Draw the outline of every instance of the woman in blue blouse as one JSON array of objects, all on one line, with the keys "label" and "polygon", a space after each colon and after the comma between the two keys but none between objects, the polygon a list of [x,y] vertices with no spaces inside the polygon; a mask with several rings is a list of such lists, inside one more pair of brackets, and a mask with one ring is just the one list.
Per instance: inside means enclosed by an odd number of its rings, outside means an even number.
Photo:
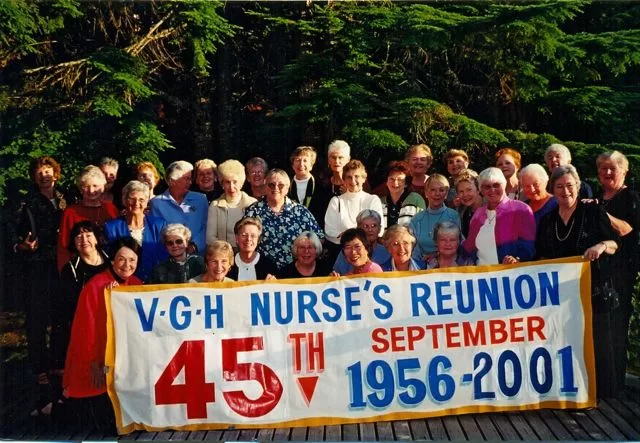
[{"label": "woman in blue blouse", "polygon": [[148,185],[136,180],[132,180],[122,189],[122,199],[125,210],[125,215],[107,222],[104,227],[105,240],[110,243],[124,237],[133,237],[142,248],[141,260],[135,274],[139,278],[144,282],[148,281],[152,270],[155,265],[167,259],[168,255],[163,243],[162,230],[166,226],[166,221],[159,217],[144,214],[149,200],[150,191]]}]

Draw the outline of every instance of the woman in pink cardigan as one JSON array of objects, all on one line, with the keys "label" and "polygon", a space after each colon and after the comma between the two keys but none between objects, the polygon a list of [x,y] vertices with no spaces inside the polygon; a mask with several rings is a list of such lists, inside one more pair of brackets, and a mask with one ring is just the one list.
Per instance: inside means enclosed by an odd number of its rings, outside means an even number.
[{"label": "woman in pink cardigan", "polygon": [[478,259],[477,264],[508,264],[523,261],[533,260],[535,253],[536,226],[531,208],[523,202],[509,199],[505,194],[506,180],[501,170],[494,167],[490,167],[481,172],[478,177],[481,192],[486,201],[485,205],[476,210],[470,222],[469,235],[462,245],[465,251],[470,254],[476,254]]}]

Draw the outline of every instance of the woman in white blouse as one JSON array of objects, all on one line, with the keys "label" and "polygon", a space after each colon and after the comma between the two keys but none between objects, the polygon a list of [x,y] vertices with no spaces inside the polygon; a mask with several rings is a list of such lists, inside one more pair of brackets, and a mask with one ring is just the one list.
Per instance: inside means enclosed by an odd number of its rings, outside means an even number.
[{"label": "woman in white blouse", "polygon": [[[358,160],[352,160],[343,167],[343,181],[346,191],[342,195],[332,197],[325,215],[325,232],[328,241],[335,245],[340,245],[339,235],[347,229],[357,227],[357,217],[360,212],[365,209],[371,209],[382,215],[383,211],[381,201],[377,196],[367,193],[362,190],[364,184],[367,178],[367,174],[364,165]],[[384,232],[385,226],[383,225],[380,232],[381,236]]]}]

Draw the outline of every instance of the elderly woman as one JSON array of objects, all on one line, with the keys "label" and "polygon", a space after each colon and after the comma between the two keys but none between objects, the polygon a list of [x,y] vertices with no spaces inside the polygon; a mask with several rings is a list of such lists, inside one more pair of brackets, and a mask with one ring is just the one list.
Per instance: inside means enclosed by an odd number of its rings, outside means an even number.
[{"label": "elderly woman", "polygon": [[181,224],[169,224],[163,229],[162,233],[163,241],[168,251],[169,259],[153,267],[150,283],[155,283],[166,284],[171,283],[175,284],[188,282],[192,278],[201,274],[204,270],[204,261],[201,255],[192,255],[187,252],[187,246],[191,238],[191,232],[187,227]]},{"label": "elderly woman", "polygon": [[122,201],[125,209],[123,216],[106,222],[104,228],[104,235],[107,243],[111,243],[121,238],[128,237],[134,238],[142,248],[139,266],[136,271],[136,276],[144,282],[149,280],[153,268],[159,263],[167,259],[167,252],[163,244],[162,231],[166,225],[166,221],[161,218],[145,213],[149,200],[149,187],[140,181],[132,180],[122,190]]},{"label": "elderly woman", "polygon": [[207,223],[208,203],[206,198],[202,193],[189,191],[192,181],[193,164],[185,161],[177,161],[172,163],[167,167],[165,176],[168,187],[166,191],[150,201],[152,215],[163,218],[168,223],[181,223],[190,229],[192,236],[192,240],[199,254],[204,253],[205,243],[205,236]]},{"label": "elderly woman", "polygon": [[[357,228],[352,228],[345,231],[340,238],[342,251],[351,268],[345,275],[351,275],[376,272],[382,272],[382,267],[370,259],[366,245],[367,241],[367,236],[364,230]],[[331,275],[339,275],[334,270]]]},{"label": "elderly woman", "polygon": [[449,183],[447,179],[440,174],[432,174],[427,181],[426,186],[426,191],[428,202],[428,206],[426,210],[413,217],[408,226],[412,231],[417,239],[417,243],[413,251],[413,258],[417,261],[428,261],[436,252],[436,245],[433,238],[434,227],[438,222],[445,221],[450,221],[460,226],[460,218],[458,214],[454,209],[448,208],[445,204],[445,200],[448,194],[449,188]]},{"label": "elderly woman", "polygon": [[246,178],[243,165],[238,160],[227,160],[219,165],[218,170],[219,179],[223,189],[223,194],[211,203],[208,213],[207,230],[207,244],[211,244],[216,240],[222,240],[227,241],[236,249],[237,247],[234,231],[235,224],[244,216],[246,208],[258,201],[241,190]]},{"label": "elderly woman", "polygon": [[416,243],[416,239],[408,228],[402,225],[393,225],[385,232],[385,245],[391,257],[381,265],[383,271],[411,271],[424,269],[425,265],[422,261],[417,261],[412,258],[412,252]]},{"label": "elderly woman", "polygon": [[410,174],[409,165],[405,162],[394,161],[390,163],[387,174],[386,186],[387,190],[386,197],[381,197],[382,213],[386,226],[389,227],[398,224],[406,226],[410,221],[412,217],[425,209],[426,205],[421,193],[412,192],[408,186],[412,176]]},{"label": "elderly woman", "polygon": [[497,151],[495,154],[496,167],[502,171],[507,181],[505,192],[510,199],[518,200],[522,200],[520,192],[520,186],[518,178],[518,172],[521,167],[521,154],[513,148],[504,148]]},{"label": "elderly woman", "polygon": [[137,163],[135,170],[135,175],[137,180],[144,183],[149,187],[150,191],[150,199],[155,197],[154,191],[160,180],[160,175],[157,169],[153,163],[146,161]]},{"label": "elderly woman", "polygon": [[[364,165],[358,160],[352,160],[343,167],[343,183],[346,192],[339,196],[334,196],[330,201],[325,216],[325,230],[329,241],[335,245],[340,243],[339,237],[341,233],[347,229],[357,227],[357,215],[364,209],[371,209],[377,212],[381,215],[383,213],[382,206],[380,199],[376,196],[363,191],[363,185],[366,181],[367,175]],[[384,232],[384,219],[382,222],[381,232]]]},{"label": "elderly woman", "polygon": [[234,229],[238,251],[235,255],[234,264],[229,273],[229,278],[238,281],[271,279],[276,271],[276,265],[266,256],[257,252],[257,248],[263,229],[262,223],[259,218],[245,217],[235,224]]},{"label": "elderly woman", "polygon": [[279,271],[294,260],[291,251],[291,245],[300,233],[304,231],[311,231],[316,233],[320,238],[324,238],[324,234],[312,214],[304,206],[294,202],[287,197],[291,181],[285,171],[278,169],[273,169],[266,174],[266,182],[268,191],[265,199],[256,202],[247,209],[245,216],[260,218],[263,225],[262,239],[259,244],[258,250],[274,262]]},{"label": "elderly woman", "polygon": [[[548,146],[545,152],[544,157],[549,173],[551,173],[559,166],[565,166],[571,164],[572,158],[571,154],[568,148],[561,144],[555,143]],[[594,195],[592,190],[588,183],[581,181],[579,193],[578,195],[580,199],[591,199]],[[553,189],[548,189],[549,192],[553,193]]]},{"label": "elderly woman", "polygon": [[549,179],[548,174],[542,166],[534,163],[527,166],[520,171],[520,182],[523,193],[527,198],[527,202],[533,211],[536,227],[538,226],[542,217],[557,207],[557,199],[547,191],[547,187]]},{"label": "elderly woman", "polygon": [[459,208],[461,211],[461,232],[464,237],[468,237],[470,222],[472,217],[476,210],[483,205],[483,199],[479,189],[477,172],[470,169],[465,169],[458,174],[455,184],[457,194],[460,204]]},{"label": "elderly woman", "polygon": [[108,423],[113,426],[114,416],[107,394],[106,384],[105,357],[107,337],[107,317],[104,293],[105,288],[141,284],[142,282],[133,275],[137,265],[140,247],[136,241],[131,238],[122,238],[112,245],[111,253],[112,259],[110,268],[98,274],[87,283],[81,292],[73,321],[63,380],[63,387],[65,396],[81,400],[76,408],[99,422],[98,427]]},{"label": "elderly woman", "polygon": [[290,189],[289,196],[292,200],[305,206],[312,214],[321,227],[324,227],[324,216],[326,212],[328,202],[321,184],[311,173],[312,169],[316,162],[317,154],[314,148],[309,146],[300,146],[294,150],[290,158],[292,167],[295,175]]},{"label": "elderly woman", "polygon": [[246,170],[246,175],[249,179],[245,186],[244,190],[247,194],[256,199],[260,199],[266,195],[268,191],[265,184],[265,175],[268,170],[268,165],[266,161],[259,157],[253,157],[247,161],[245,166]]},{"label": "elderly woman", "polygon": [[[464,150],[456,149],[450,149],[445,155],[446,166],[449,176],[450,183],[455,183],[457,177],[460,172],[468,168],[470,162],[468,155]],[[448,192],[445,204],[450,207],[457,208],[459,205],[459,200],[457,197],[455,188],[450,188]]]},{"label": "elderly woman", "polygon": [[334,140],[328,147],[327,155],[329,170],[329,174],[324,185],[325,187],[325,194],[329,196],[338,196],[342,194],[345,189],[343,185],[343,168],[350,160],[350,147],[347,142],[340,140]]},{"label": "elderly woman", "polygon": [[314,232],[304,231],[295,239],[292,245],[292,251],[294,258],[294,262],[288,265],[278,273],[278,278],[299,278],[306,277],[327,276],[330,272],[325,265],[319,258],[322,253],[323,248],[319,238]]},{"label": "elderly woman", "polygon": [[205,272],[189,280],[190,283],[211,282],[231,282],[233,280],[227,276],[234,263],[234,254],[232,246],[228,242],[221,240],[216,240],[212,243],[207,245],[205,256]]},{"label": "elderly woman", "polygon": [[220,196],[222,192],[219,187],[216,187],[216,175],[217,165],[213,160],[205,158],[197,161],[194,165],[195,185],[193,189],[194,191],[202,193],[206,196],[209,204]]},{"label": "elderly woman", "polygon": [[57,254],[57,264],[59,272],[63,265],[71,258],[71,254],[68,249],[69,245],[69,235],[72,228],[77,222],[84,220],[90,220],[102,227],[106,221],[116,218],[119,214],[117,209],[112,202],[102,200],[102,195],[107,181],[103,173],[97,166],[89,165],[82,169],[78,175],[76,181],[78,187],[82,194],[82,199],[80,203],[68,206],[64,211],[61,219],[58,237]]},{"label": "elderly woman", "polygon": [[[367,239],[366,244],[369,257],[376,263],[381,265],[389,260],[390,256],[388,251],[380,242],[380,235],[382,224],[380,213],[371,209],[365,209],[360,212],[356,218],[357,226],[365,232]],[[351,271],[352,267],[348,262],[343,252],[340,251],[335,261],[333,268],[339,275],[344,275]]]},{"label": "elderly woman", "polygon": [[613,334],[615,311],[619,309],[615,304],[615,297],[608,299],[596,295],[599,291],[612,276],[609,262],[603,259],[610,254],[614,254],[618,248],[618,238],[603,207],[599,205],[582,203],[578,195],[580,179],[573,165],[557,166],[551,175],[550,184],[559,206],[541,219],[536,244],[538,258],[556,258],[580,255],[592,261],[592,285],[593,333],[595,355],[597,396],[601,398],[617,395],[620,389],[616,365],[619,361],[614,357]]},{"label": "elderly woman", "polygon": [[469,254],[477,254],[478,264],[508,264],[523,261],[532,260],[535,254],[535,221],[531,208],[521,201],[508,199],[505,192],[506,180],[501,170],[492,166],[482,171],[479,175],[478,180],[481,192],[487,203],[477,210],[471,219],[469,235],[463,243],[464,250]]},{"label": "elderly woman", "polygon": [[465,257],[460,250],[460,240],[461,234],[460,227],[453,223],[448,221],[444,221],[437,224],[434,228],[434,236],[437,247],[437,252],[435,256],[430,259],[426,265],[427,269],[454,267],[460,266],[475,265],[474,260],[470,257]]},{"label": "elderly woman", "polygon": [[26,317],[26,329],[29,359],[33,372],[36,376],[41,397],[31,414],[36,415],[49,412],[50,407],[42,411],[49,403],[47,392],[49,385],[47,373],[49,368],[46,340],[49,317],[57,281],[56,256],[56,244],[58,240],[58,229],[63,211],[67,203],[64,196],[55,186],[61,175],[61,168],[56,160],[47,155],[31,161],[29,170],[32,184],[25,195],[10,202],[15,204],[10,212],[14,218],[7,223],[9,242],[21,266],[21,287],[20,293],[24,298],[24,306]]},{"label": "elderly woman", "polygon": [[630,317],[633,309],[631,303],[633,287],[640,268],[639,258],[640,242],[640,199],[637,193],[630,189],[625,183],[625,178],[629,168],[629,162],[623,154],[617,151],[601,153],[596,160],[598,172],[598,178],[602,186],[603,194],[599,202],[606,212],[613,228],[620,237],[620,249],[613,257],[613,267],[612,272],[613,282],[620,295],[620,309],[616,310],[615,317],[613,321],[613,343],[616,362],[616,377],[619,388],[624,387],[627,358],[628,334]]}]

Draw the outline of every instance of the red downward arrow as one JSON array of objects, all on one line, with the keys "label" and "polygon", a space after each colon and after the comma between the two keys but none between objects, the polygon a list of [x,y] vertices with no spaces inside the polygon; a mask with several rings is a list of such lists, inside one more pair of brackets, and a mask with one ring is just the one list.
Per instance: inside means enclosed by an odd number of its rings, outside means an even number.
[{"label": "red downward arrow", "polygon": [[305,377],[301,376],[297,378],[299,387],[308,407],[315,392],[315,390],[319,376],[307,376]]}]

